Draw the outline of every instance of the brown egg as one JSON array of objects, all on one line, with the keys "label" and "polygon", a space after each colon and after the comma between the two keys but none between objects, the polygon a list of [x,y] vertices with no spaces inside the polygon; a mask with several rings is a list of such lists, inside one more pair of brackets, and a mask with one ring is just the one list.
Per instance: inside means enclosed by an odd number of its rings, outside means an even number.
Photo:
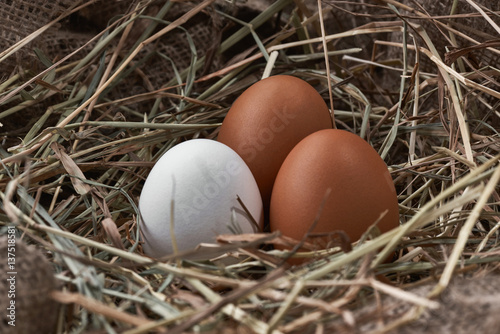
[{"label": "brown egg", "polygon": [[352,242],[357,241],[386,209],[387,212],[377,225],[381,232],[385,232],[399,225],[398,201],[394,185],[386,164],[379,155],[367,142],[356,135],[344,130],[327,129],[316,132],[308,136],[295,146],[283,163],[275,181],[270,206],[270,231],[281,231],[283,235],[299,240],[303,239],[320,211],[320,215],[313,232],[323,234],[323,238],[307,239],[308,242],[319,243],[322,249],[326,246],[340,246],[336,244],[325,245],[331,241],[334,235],[324,236],[331,232],[344,231]]},{"label": "brown egg", "polygon": [[219,141],[229,146],[241,156],[252,172],[259,187],[265,208],[268,207],[275,178],[283,162],[288,154],[297,143],[308,135],[319,130],[332,128],[331,117],[327,106],[320,94],[309,84],[305,81],[296,77],[285,75],[275,75],[259,81],[245,90],[233,104],[223,122],[218,137]]}]

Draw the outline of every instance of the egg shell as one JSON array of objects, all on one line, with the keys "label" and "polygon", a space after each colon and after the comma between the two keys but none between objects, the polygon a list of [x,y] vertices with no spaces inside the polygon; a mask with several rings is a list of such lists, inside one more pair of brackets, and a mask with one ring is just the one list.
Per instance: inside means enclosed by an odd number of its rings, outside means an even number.
[{"label": "egg shell", "polygon": [[172,254],[174,250],[170,233],[171,201],[174,200],[174,231],[179,251],[192,250],[201,243],[214,243],[218,234],[230,234],[231,217],[234,213],[237,222],[243,233],[257,232],[255,225],[237,199],[238,195],[248,211],[262,229],[263,221],[263,207],[259,189],[249,168],[237,153],[227,146],[214,140],[204,139],[193,139],[181,143],[171,148],[157,161],[147,178],[140,196],[139,207],[142,219],[141,231],[144,239],[143,249],[146,254],[156,258]]},{"label": "egg shell", "polygon": [[332,128],[332,122],[329,110],[321,95],[307,82],[297,77],[286,75],[276,75],[261,80],[251,86],[242,93],[233,104],[223,122],[217,140],[229,146],[239,154],[250,168],[258,184],[266,208],[270,200],[273,184],[281,165],[288,154],[297,143],[308,135],[318,130]]},{"label": "egg shell", "polygon": [[[387,212],[377,225],[381,232],[385,232],[399,225],[398,201],[393,181],[386,165],[379,155],[367,142],[357,135],[344,130],[330,129],[316,132],[308,136],[295,146],[283,163],[276,178],[272,194],[270,209],[270,231],[280,231],[284,235],[301,241],[320,212],[319,220],[312,233],[327,233],[337,231],[344,231],[352,242],[357,241],[386,209]],[[319,243],[323,249],[333,239],[326,237],[322,239],[308,239],[308,241]],[[329,188],[331,192],[326,196]]]}]

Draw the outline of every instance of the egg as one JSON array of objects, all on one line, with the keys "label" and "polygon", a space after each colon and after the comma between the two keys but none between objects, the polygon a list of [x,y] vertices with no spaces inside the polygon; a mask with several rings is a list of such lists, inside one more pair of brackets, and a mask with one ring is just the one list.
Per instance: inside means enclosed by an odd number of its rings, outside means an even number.
[{"label": "egg", "polygon": [[288,154],[297,143],[308,135],[318,130],[332,128],[332,122],[329,110],[321,95],[307,82],[299,78],[288,75],[277,75],[263,79],[252,85],[241,94],[233,104],[222,123],[217,140],[229,146],[239,154],[250,168],[258,184],[265,207],[268,207],[275,178],[283,162]]},{"label": "egg", "polygon": [[[142,217],[141,232],[143,236],[143,249],[146,254],[156,258],[172,254],[174,249],[171,231],[171,213],[173,221],[173,233],[179,251],[190,251],[201,243],[214,243],[218,235],[232,233],[231,225],[240,226],[236,229],[243,233],[254,233],[263,227],[263,204],[257,184],[250,170],[240,156],[229,147],[217,141],[208,139],[192,139],[176,145],[167,151],[155,164],[145,182],[139,200],[139,209]],[[244,208],[238,200],[239,196]]]},{"label": "egg", "polygon": [[382,233],[398,226],[399,220],[398,199],[392,178],[386,165],[375,149],[359,136],[344,130],[329,129],[316,132],[306,137],[293,148],[283,163],[277,175],[273,189],[270,206],[270,231],[281,231],[283,235],[299,240],[303,238],[318,217],[312,234],[323,234],[325,238],[306,239],[324,248],[333,244],[328,245],[333,239],[333,233],[328,238],[328,233],[342,231],[346,234],[351,242],[357,241],[369,227],[378,220],[377,226]]}]

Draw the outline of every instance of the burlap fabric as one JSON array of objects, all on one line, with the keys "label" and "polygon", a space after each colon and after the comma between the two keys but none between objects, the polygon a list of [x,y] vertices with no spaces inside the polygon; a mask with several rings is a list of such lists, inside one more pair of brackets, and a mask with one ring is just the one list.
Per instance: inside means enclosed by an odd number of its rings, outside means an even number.
[{"label": "burlap fabric", "polygon": [[[448,30],[438,25],[436,21],[446,24],[463,34],[474,39],[480,43],[499,38],[499,32],[465,0],[458,0],[458,5],[454,17],[450,16],[454,0],[437,1],[433,0],[403,0],[398,1],[411,10],[397,9],[401,19],[416,25],[421,25],[443,59],[446,52],[454,49]],[[374,0],[365,0],[357,2],[348,1],[326,0],[324,6],[330,6],[332,10],[327,22],[326,27],[329,33],[338,33],[378,21],[398,21],[396,13],[390,9],[385,2]],[[377,45],[374,53],[374,44],[376,40],[402,43],[403,37],[401,32],[358,35],[341,39],[335,42],[339,49],[354,47],[359,47],[363,49],[362,53],[355,56],[367,59],[375,55],[377,61],[384,61],[390,59],[402,59],[402,48]],[[471,60],[478,66],[489,64],[496,64],[500,57],[496,54],[484,48],[478,48],[470,54]],[[495,0],[474,0],[486,13],[497,12],[497,14],[489,16],[496,24],[500,25],[498,14],[500,10],[500,2]],[[420,60],[421,69],[425,71],[436,72],[438,68],[424,55]],[[455,36],[458,48],[471,46],[476,44],[462,37],[458,32]],[[408,33],[417,38],[419,46],[428,48],[423,39],[412,29],[408,27]],[[413,66],[415,62],[415,53],[411,50],[408,61],[409,65]],[[426,17],[418,16],[415,11],[426,14]],[[413,41],[410,37],[408,44],[413,45]]]},{"label": "burlap fabric", "polygon": [[[0,321],[0,334],[22,334],[35,333],[46,334],[53,333],[58,315],[58,303],[49,297],[49,293],[58,287],[51,265],[42,252],[33,246],[29,246],[20,239],[15,240],[14,244],[9,244],[7,236],[0,236],[0,254],[2,254],[0,264],[0,308],[2,312],[2,317]],[[12,300],[16,310],[8,311]],[[8,262],[8,258],[15,258],[13,267],[8,266],[13,262]],[[15,321],[9,324],[13,319],[6,316],[11,314],[15,316]],[[16,250],[8,249],[9,246]]]},{"label": "burlap fabric", "polygon": [[[57,23],[50,29],[39,36],[31,43],[3,62],[1,71],[5,74],[17,65],[24,68],[33,67],[37,59],[32,48],[39,48],[52,60],[56,60],[79,48],[83,45],[115,19],[125,15],[136,8],[137,1],[105,1],[101,0],[92,5]],[[0,2],[0,50],[5,50],[35,31],[55,19],[72,5],[84,3],[84,1],[33,1],[13,0]],[[201,57],[214,45],[214,39],[217,38],[222,18],[208,11],[204,11],[182,26],[186,29],[179,28],[161,38],[155,45],[148,48],[169,57],[178,69],[182,70],[189,66],[192,55],[192,49],[187,36],[191,38],[196,49],[196,56]],[[167,14],[166,21],[173,21],[192,8],[197,2],[180,2],[174,4]],[[166,77],[172,77],[173,72],[171,64],[163,58],[160,66],[158,61],[153,64],[151,73],[156,74],[160,68]],[[149,5],[144,14],[154,16],[160,5]],[[140,19],[135,23],[137,32],[146,26],[147,19]],[[91,45],[86,49],[92,49]],[[80,57],[86,53],[82,52]]]},{"label": "burlap fabric", "polygon": [[[111,90],[107,91],[103,98],[118,99],[160,88],[175,77],[175,71],[181,72],[190,66],[193,57],[199,59],[220,44],[220,33],[223,17],[215,13],[214,8],[208,8],[178,28],[173,30],[145,48],[141,51],[132,64],[140,63],[138,70],[134,71]],[[81,59],[92,50],[98,41],[93,42],[81,49],[89,41],[113,22],[138,8],[139,1],[133,0],[119,1],[115,0],[111,1],[98,0],[93,4],[59,21],[49,29],[38,36],[30,43],[2,62],[0,69],[0,75],[5,78],[9,77],[14,73],[25,75],[26,69],[35,74],[46,67],[35,53],[34,49],[39,49],[53,63],[76,50],[81,50],[70,61]],[[70,7],[85,3],[84,0],[76,2],[67,0],[55,1],[35,1],[13,0],[0,2],[0,51],[5,50],[53,20]],[[164,2],[150,2],[141,17],[134,22],[134,28],[129,37],[127,45],[121,51],[122,56],[126,54],[150,22],[147,16],[155,16]],[[174,2],[160,27],[175,20],[194,7],[198,2]],[[216,55],[208,60],[201,70],[213,71],[221,66],[221,55]],[[104,49],[111,55],[120,38],[116,38]],[[88,81],[92,78],[85,78],[86,72],[81,72],[79,80]],[[142,105],[143,111],[148,110],[149,105]],[[43,110],[44,106],[36,105]]]},{"label": "burlap fabric", "polygon": [[[0,3],[0,52],[5,50],[45,25],[55,19],[73,5],[83,1],[61,0],[56,1],[46,0],[2,0]],[[19,51],[2,63],[2,71],[4,75],[13,70],[16,64],[25,64],[34,61],[34,53],[31,51],[34,44],[30,44]],[[58,28],[60,24],[55,24],[54,29]]]},{"label": "burlap fabric", "polygon": [[[471,52],[463,53],[460,61],[465,67],[458,67],[456,58],[447,63],[456,67],[459,72],[465,71],[467,73],[482,72],[490,66],[497,68],[500,56],[486,47],[489,40],[499,40],[500,34],[478,11],[465,0],[458,0],[456,12],[451,13],[454,0],[401,0],[400,3],[408,7],[407,10],[397,6],[398,12],[391,10],[385,1],[365,0],[357,2],[347,1],[328,0],[324,3],[331,6],[332,10],[327,27],[331,33],[337,33],[362,26],[374,22],[400,22],[405,21],[413,25],[419,25],[426,33],[443,61],[447,61],[454,50],[467,50]],[[403,63],[403,47],[388,46],[385,42],[402,43],[404,34],[400,31],[386,33],[374,33],[344,38],[335,42],[338,49],[361,47],[363,51],[352,56],[364,59],[369,59],[393,68],[372,67],[376,70],[370,73],[371,77],[367,80],[365,71],[359,79],[355,74],[354,83],[364,91],[374,91],[375,85],[380,91],[369,96],[370,101],[391,107],[396,103],[399,96]],[[466,95],[467,110],[474,103],[481,112],[489,112],[488,104],[494,106],[499,100],[478,90]],[[430,110],[439,108],[436,84],[430,84],[420,91],[422,98],[419,106],[420,110]],[[420,53],[419,68],[420,74],[431,74],[420,78],[436,78],[439,71],[439,66],[424,54]],[[500,26],[500,19],[498,15],[500,8],[500,2],[495,0],[474,0],[485,12],[490,14],[490,18]],[[408,26],[408,35],[407,44],[412,48],[415,40],[418,47],[430,48],[416,30]],[[415,51],[409,48],[406,53],[408,74],[414,69],[417,60]],[[479,75],[468,78],[496,90],[495,82]],[[361,64],[361,61],[337,60],[347,68]],[[445,24],[457,31],[451,40],[449,30],[437,23]],[[465,37],[470,37],[480,44],[475,43]],[[389,92],[383,96],[380,92]],[[500,50],[497,44],[494,49]],[[411,83],[407,78],[406,83]],[[392,98],[388,102],[387,97]]]},{"label": "burlap fabric", "polygon": [[[437,308],[432,307],[423,309],[422,313],[417,319],[407,319],[409,322],[392,330],[382,331],[384,326],[403,319],[412,308],[419,307],[406,299],[380,294],[380,299],[367,301],[366,304],[353,311],[352,317],[356,324],[354,328],[347,325],[341,320],[335,320],[330,324],[325,326],[325,332],[357,334],[369,333],[406,334],[418,334],[422,333],[431,334],[467,334],[471,333],[492,334],[499,334],[500,320],[497,315],[500,310],[500,293],[497,287],[500,282],[500,277],[497,271],[473,277],[464,277],[457,275],[450,283],[445,291],[437,298],[431,299]],[[416,296],[427,298],[438,283],[436,280],[406,290]]]},{"label": "burlap fabric", "polygon": [[[446,53],[456,49],[477,45],[460,34],[461,33],[482,44],[499,38],[500,34],[495,29],[478,11],[465,0],[459,0],[454,17],[450,17],[454,0],[437,1],[433,0],[404,0],[403,3],[417,10],[428,14],[428,18],[419,17],[410,11],[401,11],[402,16],[411,23],[421,25],[426,32],[440,56],[444,61]],[[479,69],[490,64],[495,66],[500,59],[500,55],[489,50],[485,46],[476,48],[473,52],[468,53],[465,58],[470,62],[466,70]],[[500,2],[495,0],[475,0],[474,2],[481,6],[487,13],[500,11]],[[420,63],[422,71],[436,72],[436,65],[424,54],[420,59]],[[389,56],[394,58],[402,59],[402,49],[390,48]],[[459,33],[453,33],[454,39],[450,39],[450,31],[436,23],[434,18],[440,22],[448,25]],[[418,39],[418,45],[429,48],[417,32],[409,29],[410,33]],[[391,41],[396,42],[403,42],[402,33],[391,34]],[[409,52],[409,65],[413,66],[415,62],[415,52]],[[500,18],[492,14],[491,19],[500,26]],[[413,45],[411,38],[408,43]]]},{"label": "burlap fabric", "polygon": [[[52,60],[59,59],[80,47],[108,25],[112,19],[128,13],[136,7],[138,2],[133,0],[123,1],[107,1],[101,0],[59,23],[2,63],[1,73],[5,78],[16,66],[31,69],[40,63],[33,52],[33,48],[40,48]],[[196,56],[201,57],[215,45],[222,19],[206,11],[186,24],[186,32],[178,28],[144,51],[156,52],[172,59],[172,62],[165,61],[165,57],[156,56],[148,60],[148,66],[143,67],[154,87],[158,80],[154,77],[162,72],[162,80],[173,77],[173,64],[181,70],[189,66],[192,55],[190,46],[186,35],[189,34],[196,47]],[[71,6],[82,4],[86,0],[74,1],[67,0],[49,1],[4,0],[0,4],[0,50],[4,50],[56,18]],[[327,33],[341,32],[374,21],[387,19],[391,13],[376,1],[362,1],[358,3],[330,0],[324,2],[324,7],[332,6],[332,10],[326,25]],[[499,34],[482,16],[445,18],[450,12],[453,0],[436,1],[430,0],[403,0],[402,3],[435,17],[481,42],[497,38]],[[356,36],[335,42],[339,49],[356,46],[363,47],[363,59],[371,56],[373,41],[378,38],[399,42],[403,39],[398,32],[387,36],[369,34]],[[440,53],[444,55],[445,47],[451,47],[450,41],[443,35],[448,33],[441,29],[430,19],[418,18],[411,12],[401,11],[402,15],[410,22],[421,24],[428,33]],[[167,15],[166,20],[173,20],[194,6],[189,2],[181,2],[174,5]],[[477,58],[478,64],[498,60],[498,56],[482,49],[470,54]],[[460,0],[457,14],[479,14],[466,0]],[[491,11],[500,11],[500,2],[493,0],[477,0],[476,3]],[[401,49],[389,48],[387,52],[389,57],[401,59]],[[150,5],[144,15],[155,15],[160,5],[154,3]],[[458,47],[473,45],[473,44],[457,35]],[[426,59],[422,59],[424,70],[431,70],[436,67]],[[312,8],[316,7],[316,1],[307,1]],[[217,58],[212,65],[216,68],[219,64]],[[499,18],[492,16],[493,20],[499,23]],[[138,20],[137,26],[141,26],[141,20]],[[424,45],[423,41],[419,40],[419,45]],[[81,52],[79,56],[84,56],[86,52]]]}]

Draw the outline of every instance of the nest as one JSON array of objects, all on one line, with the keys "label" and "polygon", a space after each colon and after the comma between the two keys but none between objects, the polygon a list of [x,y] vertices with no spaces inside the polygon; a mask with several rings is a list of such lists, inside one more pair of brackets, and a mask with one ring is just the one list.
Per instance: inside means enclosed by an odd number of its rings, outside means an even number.
[{"label": "nest", "polygon": [[[1,234],[13,225],[27,242],[51,252],[52,273],[61,288],[49,296],[61,304],[56,333],[78,332],[101,333],[320,333],[337,329],[344,332],[403,333],[429,318],[445,327],[456,319],[431,316],[439,313],[460,316],[462,312],[445,312],[454,301],[466,309],[485,304],[495,311],[498,305],[489,301],[490,290],[478,290],[476,305],[462,293],[452,294],[455,281],[491,285],[498,281],[499,253],[499,178],[500,129],[498,69],[499,7],[494,1],[464,0],[453,2],[408,1],[320,2],[281,0],[258,5],[237,2],[97,1],[51,1],[56,10],[39,0],[24,12],[12,11],[15,1],[1,2],[0,15],[9,29],[0,29],[0,81]],[[214,247],[214,260],[200,262],[174,256],[160,261],[145,256],[142,251],[137,205],[142,185],[155,161],[174,144],[193,138],[216,138],[219,126],[232,102],[252,83],[268,74],[290,74],[311,82],[332,109],[337,127],[356,133],[368,141],[387,163],[398,192],[401,226],[381,235],[370,233],[350,247],[337,246],[322,251],[291,254],[308,260],[305,264],[291,266],[282,260],[290,254],[271,248],[277,242],[301,243],[272,233],[220,236]],[[498,326],[495,312],[485,311],[482,326]],[[479,317],[473,313],[460,321],[475,323]],[[425,332],[426,328],[414,327],[412,332]],[[392,253],[392,261],[383,261]]]}]

